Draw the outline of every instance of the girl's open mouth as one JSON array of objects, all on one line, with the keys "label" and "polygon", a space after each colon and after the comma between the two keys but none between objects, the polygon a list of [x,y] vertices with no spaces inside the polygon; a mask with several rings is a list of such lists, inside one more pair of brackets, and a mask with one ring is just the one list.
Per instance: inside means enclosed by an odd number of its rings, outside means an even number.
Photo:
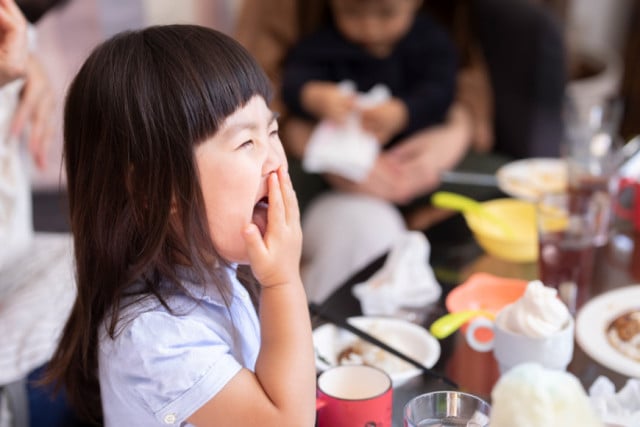
[{"label": "girl's open mouth", "polygon": [[264,235],[266,231],[268,220],[268,208],[269,204],[267,195],[258,201],[254,207],[252,218],[253,223],[259,228],[261,235]]}]

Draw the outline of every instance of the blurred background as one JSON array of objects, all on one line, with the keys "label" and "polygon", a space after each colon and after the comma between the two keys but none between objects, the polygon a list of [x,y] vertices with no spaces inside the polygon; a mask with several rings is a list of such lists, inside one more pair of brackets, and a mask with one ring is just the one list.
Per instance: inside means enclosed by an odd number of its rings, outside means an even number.
[{"label": "blurred background", "polygon": [[[45,173],[33,171],[32,180],[35,192],[56,192],[64,183],[60,164],[61,152],[61,112],[66,88],[83,59],[97,43],[119,31],[153,24],[174,23],[194,23],[213,27],[229,34],[233,34],[235,21],[243,0],[69,0],[64,4],[48,13],[37,23],[38,41],[37,52],[48,70],[57,95],[56,119],[59,124],[53,148],[50,153],[50,167]],[[640,0],[527,0],[544,3],[557,18],[563,29],[569,54],[570,83],[587,96],[593,92],[600,94],[621,92],[626,101],[625,119],[621,130],[625,139],[640,131],[640,80],[636,78],[640,64]]]}]

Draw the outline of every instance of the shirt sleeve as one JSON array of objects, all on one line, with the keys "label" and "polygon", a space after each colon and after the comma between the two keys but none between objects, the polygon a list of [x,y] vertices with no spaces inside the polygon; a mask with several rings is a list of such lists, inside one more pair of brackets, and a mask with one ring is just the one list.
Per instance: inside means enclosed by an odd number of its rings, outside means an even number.
[{"label": "shirt sleeve", "polygon": [[231,355],[229,343],[232,338],[223,331],[215,331],[193,318],[176,316],[162,312],[150,312],[139,315],[117,339],[119,343],[113,347],[115,354],[110,356],[119,362],[111,366],[113,374],[120,377],[118,382],[132,386],[127,392],[150,412],[163,425],[179,425],[218,393],[241,368],[240,363]]},{"label": "shirt sleeve", "polygon": [[304,38],[290,50],[286,57],[283,70],[282,93],[283,100],[288,110],[295,115],[306,118],[314,118],[301,104],[301,96],[304,85],[312,81],[336,82],[333,67],[342,61],[346,63],[351,60],[351,56],[358,53],[354,48],[350,48],[331,27],[326,27]]}]

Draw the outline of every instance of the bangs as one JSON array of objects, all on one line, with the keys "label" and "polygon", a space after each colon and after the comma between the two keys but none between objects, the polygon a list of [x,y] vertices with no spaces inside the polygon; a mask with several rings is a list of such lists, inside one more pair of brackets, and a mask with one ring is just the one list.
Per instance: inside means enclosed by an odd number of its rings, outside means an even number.
[{"label": "bangs", "polygon": [[[159,71],[156,84],[163,94],[157,101],[161,104],[160,108],[166,112],[162,120],[181,129],[191,142],[200,142],[216,133],[225,118],[247,103],[251,98],[257,95],[263,97],[268,104],[271,99],[272,93],[270,83],[264,72],[250,54],[233,39],[203,27],[175,25],[161,28],[152,26],[143,32],[145,47],[151,56],[152,62]],[[181,76],[190,76],[182,80]]]}]

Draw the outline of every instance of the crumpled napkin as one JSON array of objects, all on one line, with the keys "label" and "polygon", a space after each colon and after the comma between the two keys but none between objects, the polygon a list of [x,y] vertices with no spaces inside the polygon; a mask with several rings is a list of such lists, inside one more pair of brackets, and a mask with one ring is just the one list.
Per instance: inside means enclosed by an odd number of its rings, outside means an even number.
[{"label": "crumpled napkin", "polygon": [[360,301],[363,314],[368,315],[395,315],[401,307],[422,307],[437,301],[440,297],[442,290],[429,264],[430,245],[423,233],[416,231],[408,231],[395,242],[382,268],[367,281],[357,284],[353,287],[352,292]]},{"label": "crumpled napkin", "polygon": [[623,427],[635,427],[640,426],[640,379],[630,379],[626,382],[625,386],[616,393],[615,386],[611,380],[604,376],[599,376],[594,382],[589,389],[589,397],[592,405],[598,415],[604,422]]},{"label": "crumpled napkin", "polygon": [[[305,171],[313,173],[331,172],[342,176],[356,182],[362,181],[366,177],[374,163],[380,150],[379,142],[372,134],[362,129],[358,112],[354,110],[341,125],[327,120],[321,121],[315,128],[311,135],[304,154],[302,165]],[[357,93],[356,100],[358,108],[369,108],[379,104],[390,98],[390,91],[385,85],[377,84],[366,93]],[[340,83],[341,90],[347,93],[355,93],[355,84],[350,81]]]}]

